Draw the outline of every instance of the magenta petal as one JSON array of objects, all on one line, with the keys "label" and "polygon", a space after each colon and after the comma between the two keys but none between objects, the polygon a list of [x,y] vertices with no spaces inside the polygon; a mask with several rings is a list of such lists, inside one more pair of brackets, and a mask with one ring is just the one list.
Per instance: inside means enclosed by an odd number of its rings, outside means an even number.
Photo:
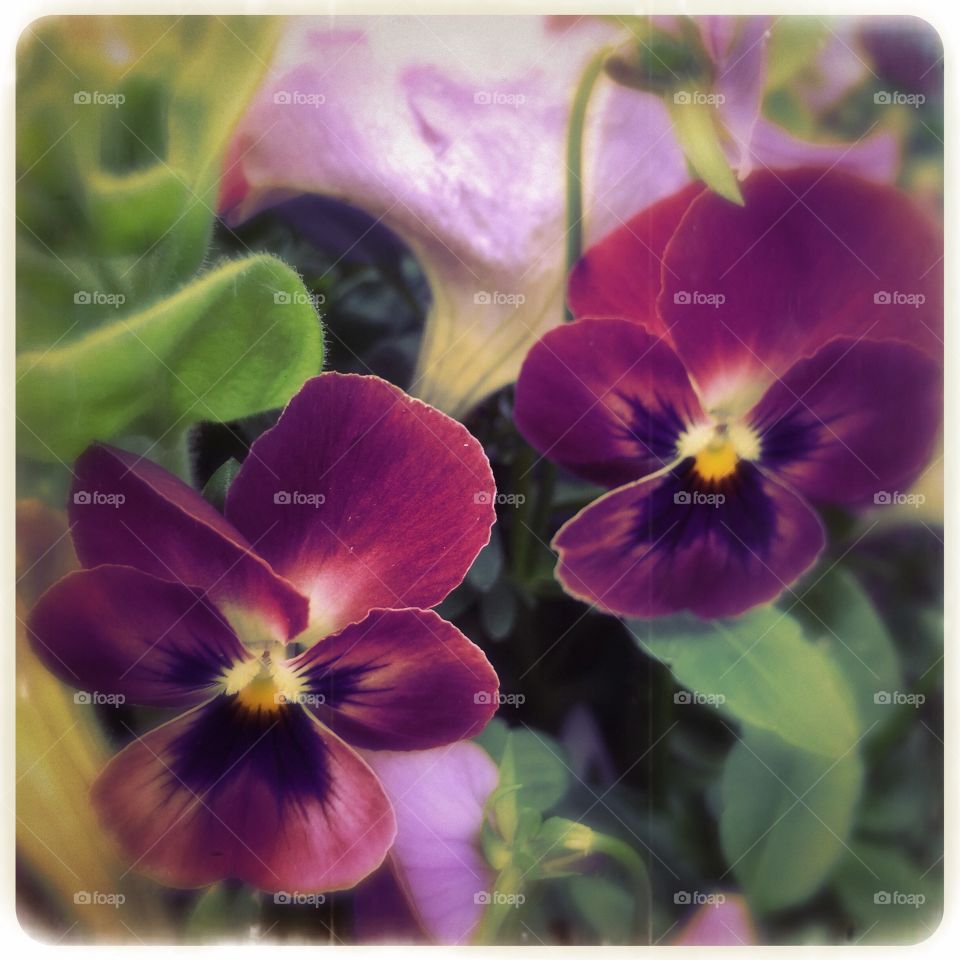
[{"label": "magenta petal", "polygon": [[745,206],[738,207],[707,191],[694,200],[666,249],[659,309],[680,357],[711,406],[724,403],[728,391],[745,378],[771,381],[799,359],[838,336],[904,340],[934,357],[942,353],[942,243],[937,231],[902,193],[835,170],[800,169],[781,173],[756,172],[743,183]]},{"label": "magenta petal", "polygon": [[483,652],[452,625],[430,610],[374,610],[363,620],[316,644],[291,664],[306,684],[308,694],[322,698],[312,709],[329,727],[353,745],[371,749],[424,750],[478,734],[496,711],[498,703],[498,678]]},{"label": "magenta petal", "polygon": [[383,785],[393,805],[397,820],[397,837],[389,857],[394,873],[421,925],[435,942],[460,945],[470,940],[483,915],[485,898],[479,895],[490,892],[494,876],[479,848],[485,802],[498,783],[498,771],[490,757],[475,743],[459,743],[446,747],[414,753],[369,752],[364,754]]},{"label": "magenta petal", "polygon": [[671,348],[629,320],[583,320],[548,332],[531,350],[524,363],[516,389],[515,417],[519,431],[545,456],[589,480],[612,486],[635,480],[657,470],[677,459],[677,441],[684,430],[704,416],[685,371]]},{"label": "magenta petal", "polygon": [[[741,463],[732,480],[711,491],[698,489],[690,460],[676,470],[614,490],[587,507],[561,528],[552,543],[561,555],[556,574],[567,593],[615,614],[649,618],[687,610],[705,618],[737,615],[759,603],[773,600],[815,562],[825,540],[819,519],[799,496],[748,463]],[[723,503],[702,498],[723,491]]]},{"label": "magenta petal", "polygon": [[458,585],[488,537],[494,518],[494,481],[482,447],[461,424],[378,378],[327,373],[308,381],[289,404],[276,426],[258,438],[228,494],[226,513],[276,569],[311,597],[311,622],[330,632],[363,619],[372,608],[432,607]]},{"label": "magenta petal", "polygon": [[31,614],[29,626],[33,647],[48,668],[64,681],[93,695],[120,695],[126,702],[158,706],[189,706],[210,698],[222,673],[248,656],[228,624],[198,589],[161,580],[129,567],[102,566],[68,574],[43,595]]},{"label": "magenta petal", "polygon": [[852,341],[841,339],[828,344],[810,359],[800,361],[770,387],[752,415],[752,424],[762,438],[762,461],[803,494],[820,503],[873,503],[875,496],[905,490],[932,455],[940,422],[942,395],[938,365],[914,348],[895,342]]},{"label": "magenta petal", "polygon": [[281,714],[244,712],[231,697],[222,695],[137,739],[112,760],[93,786],[92,799],[103,825],[118,839],[133,868],[169,885],[184,887],[200,886],[225,878],[236,878],[266,891],[325,891],[349,888],[378,867],[394,839],[396,824],[390,804],[371,768],[352,750],[297,706],[283,707]]},{"label": "magenta petal", "polygon": [[701,183],[695,182],[650,206],[605,236],[587,250],[571,272],[568,290],[568,301],[571,312],[577,317],[613,317],[631,320],[644,325],[651,333],[663,335],[666,331],[655,306],[661,287],[662,260],[665,248],[690,204],[705,189]]},{"label": "magenta petal", "polygon": [[258,615],[282,641],[305,629],[309,604],[290,584],[279,578],[235,529],[202,497],[176,477],[149,461],[118,449],[100,445],[91,448],[75,463],[73,491],[69,511],[73,541],[82,564],[88,567],[104,564],[124,564],[166,580],[173,580],[205,590],[224,611],[233,606]]},{"label": "magenta petal", "polygon": [[757,944],[757,935],[748,905],[743,896],[727,894],[719,903],[699,906],[672,941],[676,946],[751,946]]}]

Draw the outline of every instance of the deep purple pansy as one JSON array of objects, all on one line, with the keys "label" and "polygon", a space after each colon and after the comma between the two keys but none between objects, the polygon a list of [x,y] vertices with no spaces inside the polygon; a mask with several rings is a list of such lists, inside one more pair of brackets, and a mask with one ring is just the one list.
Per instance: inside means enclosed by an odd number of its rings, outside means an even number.
[{"label": "deep purple pansy", "polygon": [[490,534],[494,482],[482,447],[459,423],[377,378],[326,373],[305,383],[274,427],[255,442],[229,491],[224,517],[187,485],[150,462],[106,446],[94,446],[77,461],[70,514],[73,541],[84,569],[64,577],[41,598],[30,620],[31,639],[40,658],[63,680],[90,693],[144,706],[181,708],[187,711],[133,741],[105,769],[91,791],[94,807],[136,868],[171,886],[197,886],[230,876],[266,890],[338,890],[355,884],[382,863],[396,836],[398,816],[365,751],[423,751],[477,734],[491,716],[498,680],[483,652],[430,609],[458,585]]},{"label": "deep purple pansy", "polygon": [[563,526],[553,542],[560,555],[557,576],[569,593],[617,614],[650,617],[688,610],[703,617],[735,615],[776,597],[814,563],[824,546],[824,530],[811,505],[859,506],[884,502],[914,481],[934,449],[941,413],[942,243],[939,231],[900,192],[841,172],[809,168],[779,173],[760,171],[745,180],[742,208],[694,185],[653,206],[586,252],[570,277],[569,302],[578,321],[545,334],[525,359],[515,394],[519,430],[544,455],[589,480],[612,489]]}]

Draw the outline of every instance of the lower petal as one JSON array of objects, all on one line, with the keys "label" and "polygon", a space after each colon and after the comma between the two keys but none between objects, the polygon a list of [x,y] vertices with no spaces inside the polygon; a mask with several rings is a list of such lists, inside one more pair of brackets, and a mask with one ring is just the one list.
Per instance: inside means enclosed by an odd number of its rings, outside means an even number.
[{"label": "lower petal", "polygon": [[93,803],[105,827],[116,835],[133,868],[174,887],[195,887],[232,877],[264,890],[328,891],[352,887],[382,862],[395,836],[396,825],[391,805],[373,772],[356,753],[295,705],[275,711],[245,711],[233,697],[220,697],[138,738],[113,759],[92,787]]},{"label": "lower petal", "polygon": [[621,615],[650,618],[687,610],[705,618],[734,616],[760,603],[772,601],[814,563],[825,542],[820,520],[799,496],[744,461],[730,479],[712,487],[697,482],[691,461],[684,461],[674,471],[619,488],[594,502],[561,528],[552,544],[561,556],[556,575],[567,592],[606,611]]}]

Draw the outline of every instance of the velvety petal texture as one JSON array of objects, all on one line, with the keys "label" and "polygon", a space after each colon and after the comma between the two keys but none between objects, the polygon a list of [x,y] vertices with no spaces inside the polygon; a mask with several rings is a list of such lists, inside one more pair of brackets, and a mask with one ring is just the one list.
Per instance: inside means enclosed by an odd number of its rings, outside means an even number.
[{"label": "velvety petal texture", "polygon": [[419,923],[433,941],[444,944],[464,944],[470,942],[486,908],[479,894],[491,891],[494,876],[479,847],[485,802],[499,781],[497,768],[487,753],[475,744],[465,742],[432,750],[409,753],[374,752],[365,754],[389,796],[397,817],[397,838],[388,858],[391,868]]},{"label": "velvety petal texture", "polygon": [[722,405],[749,382],[768,383],[782,374],[800,357],[809,356],[834,337],[902,340],[935,357],[942,353],[942,242],[935,228],[902,193],[835,170],[802,169],[780,174],[759,171],[743,184],[745,205],[740,208],[706,191],[693,200],[666,249],[659,309],[682,361],[701,389],[708,406]]},{"label": "velvety petal texture", "polygon": [[498,708],[498,678],[481,650],[452,625],[431,611],[411,610],[378,610],[332,637],[321,640],[291,664],[301,678],[312,710],[324,723],[353,745],[376,750],[422,750],[466,738],[480,731]]},{"label": "velvety petal texture", "polygon": [[702,420],[703,415],[684,368],[670,347],[638,325],[624,320],[587,320],[552,330],[532,348],[525,361],[516,391],[515,416],[519,430],[543,455],[587,479],[610,486],[636,480],[677,460],[677,441],[687,427]]},{"label": "velvety petal texture", "polygon": [[[744,207],[704,189],[685,188],[589,248],[571,275],[570,300],[579,319],[542,337],[525,360],[515,393],[518,430],[544,455],[589,480],[616,487],[562,526],[553,542],[561,557],[556,575],[568,593],[616,614],[651,617],[689,610],[703,617],[732,616],[775,598],[816,561],[824,543],[823,528],[809,503],[859,506],[885,502],[915,481],[933,453],[942,413],[942,237],[903,193],[836,169],[799,168],[787,171],[757,170],[743,181]],[[717,20],[709,49],[731,43],[726,21]]]},{"label": "velvety petal texture", "polygon": [[222,696],[136,739],[112,760],[93,788],[93,803],[102,820],[118,838],[133,867],[163,883],[184,887],[201,886],[229,876],[264,890],[330,891],[350,887],[380,865],[395,836],[396,824],[391,804],[368,765],[350,748],[298,707],[283,707],[277,712],[244,710],[233,697]]},{"label": "velvety petal texture", "polygon": [[825,542],[820,520],[799,496],[749,463],[741,463],[735,475],[717,487],[705,487],[697,478],[689,459],[672,471],[615,490],[594,502],[561,528],[552,543],[560,557],[556,575],[568,593],[603,609],[627,616],[654,617],[687,610],[705,618],[736,615],[754,605],[775,599],[816,560]]},{"label": "velvety petal texture", "polygon": [[308,601],[272,570],[245,538],[193,489],[149,460],[115,448],[99,445],[90,448],[75,464],[69,515],[73,540],[81,563],[88,567],[104,564],[124,564],[161,578],[203,589],[218,604],[257,618],[270,638],[284,642],[307,627]]},{"label": "velvety petal texture", "polygon": [[198,589],[162,580],[129,567],[104,565],[93,569],[74,572],[58,581],[46,592],[32,612],[29,627],[34,650],[49,669],[67,683],[92,695],[122,697],[116,702],[168,707],[193,705],[213,696],[224,673],[237,663],[250,658],[221,614]]},{"label": "velvety petal texture", "polygon": [[762,439],[762,462],[812,500],[824,503],[875,503],[875,496],[906,490],[932,455],[938,434],[943,400],[940,369],[933,360],[904,343],[837,339],[811,357],[796,364],[768,390],[750,419]]},{"label": "velvety petal texture", "polygon": [[278,571],[311,598],[311,628],[329,634],[362,619],[374,608],[432,607],[458,585],[488,537],[494,518],[494,480],[482,447],[461,424],[378,378],[327,373],[308,381],[287,407],[276,426],[258,438],[227,496],[226,514]]},{"label": "velvety petal texture", "polygon": [[693,199],[706,189],[701,183],[695,182],[652,205],[612,231],[586,250],[571,272],[568,284],[568,306],[577,318],[622,318],[638,322],[656,336],[667,332],[657,310],[657,300],[661,288],[664,250]]}]

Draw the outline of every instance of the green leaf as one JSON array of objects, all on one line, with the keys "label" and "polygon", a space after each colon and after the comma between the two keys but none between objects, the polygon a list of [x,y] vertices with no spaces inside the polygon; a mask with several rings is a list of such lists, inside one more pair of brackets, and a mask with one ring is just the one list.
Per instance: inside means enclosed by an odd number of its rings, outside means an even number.
[{"label": "green leaf", "polygon": [[804,624],[807,633],[837,664],[849,683],[855,698],[862,729],[867,730],[891,718],[893,709],[888,695],[902,690],[903,682],[897,652],[887,629],[865,591],[852,574],[836,569],[807,590],[801,585],[797,591],[804,601],[793,607],[791,613]]},{"label": "green leaf", "polygon": [[917,864],[894,847],[862,842],[853,843],[835,872],[832,885],[841,903],[856,924],[855,943],[914,944],[927,939],[935,930],[943,916],[942,865],[926,863]]},{"label": "green leaf", "polygon": [[[562,747],[546,734],[525,727],[509,729],[502,720],[494,719],[475,740],[499,763],[504,755],[508,737],[511,743],[516,781],[520,786],[517,796],[517,803],[522,807],[530,807],[542,812],[554,806],[567,791],[570,781],[570,773]],[[513,785],[501,780],[501,788]]]},{"label": "green leaf", "polygon": [[767,606],[732,620],[703,621],[688,615],[653,621],[633,621],[627,626],[642,649],[669,666],[679,684],[719,701],[719,709],[746,725],[778,735],[790,745],[829,757],[840,757],[856,743],[861,732],[851,688],[829,654],[805,639],[800,625],[786,613]]},{"label": "green leaf", "polygon": [[845,849],[861,788],[862,766],[854,751],[834,760],[798,749],[767,733],[747,731],[728,756],[722,779],[720,832],[725,858],[757,911],[778,910],[805,901],[820,888]]},{"label": "green leaf", "polygon": [[684,154],[696,173],[710,189],[734,203],[742,206],[744,202],[736,177],[730,166],[721,143],[721,130],[714,106],[708,102],[698,102],[695,98],[696,91],[680,91],[666,98],[667,107],[672,120],[675,134]]},{"label": "green leaf", "polygon": [[261,255],[219,266],[164,300],[108,321],[71,343],[53,349],[23,353],[17,360],[19,441],[23,453],[41,459],[71,460],[93,441],[140,429],[159,437],[201,420],[227,421],[284,405],[306,378],[320,372],[323,348],[319,321],[300,278],[291,269],[273,257]]},{"label": "green leaf", "polygon": [[186,938],[188,942],[204,942],[221,941],[225,938],[235,941],[249,939],[250,930],[258,921],[260,914],[260,904],[257,896],[249,887],[239,887],[233,883],[221,882],[210,887],[198,898],[191,913],[186,922]]},{"label": "green leaf", "polygon": [[564,887],[576,911],[603,944],[627,944],[632,943],[634,903],[630,890],[620,883],[599,875],[573,876],[564,880]]}]

